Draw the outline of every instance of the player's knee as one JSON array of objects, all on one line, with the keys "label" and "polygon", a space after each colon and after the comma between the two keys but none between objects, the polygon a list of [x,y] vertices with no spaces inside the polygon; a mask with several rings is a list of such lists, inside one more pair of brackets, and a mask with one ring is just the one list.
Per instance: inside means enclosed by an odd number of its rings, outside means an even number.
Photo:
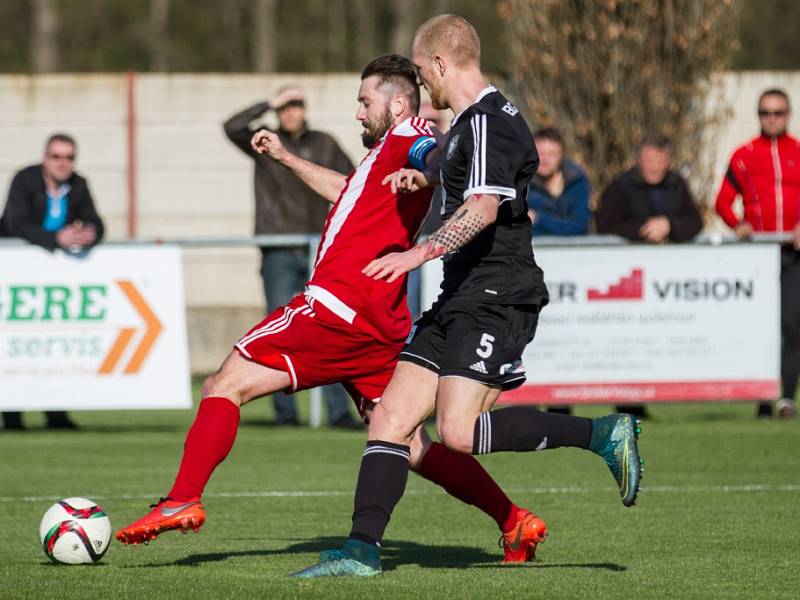
[{"label": "player's knee", "polygon": [[369,431],[370,439],[380,439],[386,441],[397,443],[410,443],[416,424],[407,424],[401,415],[386,409],[382,404],[378,404],[378,406],[374,409],[370,418]]},{"label": "player's knee", "polygon": [[242,401],[242,396],[235,388],[233,384],[223,371],[219,371],[206,378],[201,388],[201,398],[212,397],[223,397],[228,399],[241,407]]},{"label": "player's knee", "polygon": [[444,421],[437,424],[437,432],[443,444],[448,448],[452,450],[464,453],[471,453],[473,448],[473,430],[463,426],[463,424],[457,421]]}]

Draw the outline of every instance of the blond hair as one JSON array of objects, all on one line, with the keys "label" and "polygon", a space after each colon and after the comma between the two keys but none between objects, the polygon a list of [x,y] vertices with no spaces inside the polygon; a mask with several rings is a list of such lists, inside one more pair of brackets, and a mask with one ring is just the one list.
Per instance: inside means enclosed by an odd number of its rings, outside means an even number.
[{"label": "blond hair", "polygon": [[430,56],[441,55],[450,58],[457,67],[464,67],[472,64],[480,65],[480,40],[474,27],[465,19],[459,16],[450,14],[442,14],[429,19],[419,26],[415,34],[414,43],[416,49]]}]

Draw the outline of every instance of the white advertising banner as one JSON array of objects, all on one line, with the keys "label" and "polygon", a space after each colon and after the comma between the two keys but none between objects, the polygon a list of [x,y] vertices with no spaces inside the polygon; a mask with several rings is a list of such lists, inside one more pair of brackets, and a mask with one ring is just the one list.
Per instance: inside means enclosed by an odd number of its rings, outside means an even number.
[{"label": "white advertising banner", "polygon": [[170,246],[128,247],[100,246],[83,258],[27,246],[0,248],[0,410],[49,410],[191,408],[191,390],[186,333],[181,254],[179,248]]},{"label": "white advertising banner", "polygon": [[[503,402],[564,404],[612,402],[775,399],[779,391],[780,315],[780,248],[773,244],[740,244],[715,247],[699,245],[580,247],[546,247],[534,249],[537,262],[544,271],[551,301],[542,311],[536,336],[523,355],[528,377],[525,386],[500,396]],[[436,297],[441,276],[441,262],[427,263],[423,278],[423,304],[428,307]]]}]

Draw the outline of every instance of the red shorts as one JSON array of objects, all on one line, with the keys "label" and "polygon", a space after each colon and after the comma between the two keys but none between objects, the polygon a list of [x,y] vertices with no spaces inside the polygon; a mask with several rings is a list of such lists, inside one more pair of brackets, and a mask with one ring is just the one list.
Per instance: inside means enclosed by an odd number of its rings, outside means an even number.
[{"label": "red shorts", "polygon": [[234,346],[244,358],[275,369],[287,372],[291,379],[290,391],[296,391],[339,382],[343,384],[354,400],[362,416],[368,403],[379,400],[391,377],[404,342],[386,344],[347,323],[317,301],[300,294],[292,299],[286,306],[278,308],[241,338]]}]

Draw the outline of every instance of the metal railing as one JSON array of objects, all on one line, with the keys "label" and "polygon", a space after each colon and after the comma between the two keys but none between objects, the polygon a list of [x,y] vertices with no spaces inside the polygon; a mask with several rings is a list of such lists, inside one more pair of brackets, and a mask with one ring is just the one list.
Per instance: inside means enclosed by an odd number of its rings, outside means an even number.
[{"label": "metal railing", "polygon": [[[300,248],[307,247],[309,252],[309,273],[313,270],[316,252],[320,237],[316,235],[294,234],[271,234],[239,237],[199,238],[141,238],[129,240],[110,240],[102,243],[115,246],[172,245],[188,248],[227,247],[289,247]],[[607,247],[631,245],[631,243],[623,238],[611,235],[589,235],[562,237],[551,236],[534,238],[533,242],[534,248],[541,247]],[[791,241],[791,235],[787,233],[758,233],[745,240],[741,240],[734,236],[712,233],[699,236],[687,244],[715,246],[726,244],[757,243],[784,244]],[[312,427],[319,427],[322,422],[322,393],[320,388],[310,389],[310,407],[309,422]],[[28,245],[26,241],[14,238],[0,238],[0,250],[4,247],[16,247]]]}]

